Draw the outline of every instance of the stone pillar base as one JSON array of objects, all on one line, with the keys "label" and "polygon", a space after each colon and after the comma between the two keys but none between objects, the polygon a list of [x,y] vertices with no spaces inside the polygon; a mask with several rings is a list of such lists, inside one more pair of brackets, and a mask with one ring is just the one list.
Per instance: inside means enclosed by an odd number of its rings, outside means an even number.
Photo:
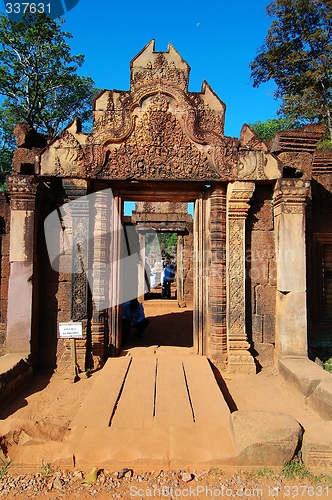
[{"label": "stone pillar base", "polygon": [[239,352],[237,353],[233,351],[229,354],[228,363],[228,367],[227,369],[228,373],[237,373],[256,374],[256,367],[254,359],[249,352]]}]

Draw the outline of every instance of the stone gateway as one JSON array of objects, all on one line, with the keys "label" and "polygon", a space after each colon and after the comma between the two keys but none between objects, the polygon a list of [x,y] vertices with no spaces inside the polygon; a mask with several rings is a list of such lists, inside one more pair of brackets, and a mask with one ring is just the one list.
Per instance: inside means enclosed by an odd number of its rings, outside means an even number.
[{"label": "stone gateway", "polygon": [[[206,355],[213,364],[223,370],[253,373],[259,368],[286,359],[307,359],[312,349],[322,344],[332,344],[332,151],[317,151],[316,146],[325,131],[323,126],[308,125],[301,129],[280,132],[266,145],[249,126],[243,125],[239,139],[224,136],[225,105],[205,81],[200,92],[188,92],[189,66],[170,44],[166,53],[155,52],[152,40],[130,63],[130,89],[126,91],[102,91],[93,103],[93,132],[83,134],[79,121],[75,120],[55,139],[48,143],[25,124],[16,125],[17,148],[13,160],[13,173],[7,177],[7,191],[1,196],[1,299],[0,348],[2,354],[15,352],[29,355],[33,363],[54,367],[60,364],[70,364],[70,345],[68,339],[58,338],[59,322],[82,321],[83,339],[77,339],[77,361],[81,370],[102,367],[108,356],[117,356],[121,349],[121,292],[124,267],[121,263],[126,242],[122,231],[134,231],[139,255],[145,263],[144,246],[149,231],[177,233],[177,299],[179,307],[193,307],[193,345],[196,355]],[[60,242],[58,271],[51,267],[44,231],[44,220],[67,203],[71,204],[71,222],[63,221],[61,233],[54,235]],[[144,297],[144,279],[137,270],[133,280],[136,296]],[[131,217],[123,215],[125,201],[135,201],[136,208]],[[78,242],[78,264],[73,264],[69,242]],[[112,306],[103,307],[111,295]],[[193,205],[193,215],[188,212],[188,203]]]}]

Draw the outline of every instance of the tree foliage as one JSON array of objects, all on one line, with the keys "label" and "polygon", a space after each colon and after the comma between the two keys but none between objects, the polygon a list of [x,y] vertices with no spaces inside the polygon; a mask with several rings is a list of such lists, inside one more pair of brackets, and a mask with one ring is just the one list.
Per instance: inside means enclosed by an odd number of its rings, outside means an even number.
[{"label": "tree foliage", "polygon": [[[24,15],[22,21],[15,21],[2,14],[0,18],[0,95],[4,97],[0,114],[0,162],[4,161],[13,149],[13,138],[12,129],[16,122],[26,122],[37,131],[45,135],[49,139],[54,138],[75,116],[84,121],[91,119],[93,98],[95,94],[93,79],[76,74],[84,61],[84,55],[72,55],[67,40],[73,36],[61,30],[63,20],[53,20],[45,14],[28,14]],[[1,171],[10,169],[8,163],[1,163]]]},{"label": "tree foliage", "polygon": [[332,97],[332,32],[331,28],[332,8],[332,0],[274,0],[266,7],[267,15],[273,19],[263,46],[259,50],[257,56],[250,65],[252,82],[255,88],[273,78],[277,87],[275,97],[283,100],[278,114],[301,124],[318,122],[327,124],[332,140],[332,124],[331,119]]},{"label": "tree foliage", "polygon": [[274,119],[269,119],[265,122],[258,121],[249,124],[249,125],[263,141],[269,141],[278,131],[294,128],[298,125],[285,118],[272,118]]}]

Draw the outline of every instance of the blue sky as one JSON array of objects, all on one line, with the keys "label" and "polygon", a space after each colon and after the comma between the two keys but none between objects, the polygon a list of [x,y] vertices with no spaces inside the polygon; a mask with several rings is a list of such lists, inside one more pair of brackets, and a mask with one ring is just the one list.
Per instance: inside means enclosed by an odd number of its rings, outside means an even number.
[{"label": "blue sky", "polygon": [[255,57],[257,50],[263,43],[272,19],[266,17],[265,8],[270,0],[257,0],[250,2],[246,0],[209,0],[201,1],[173,0],[165,1],[153,0],[117,2],[102,0],[80,0],[77,6],[65,15],[65,23],[62,28],[72,33],[73,38],[70,43],[74,54],[83,53],[86,59],[80,73],[92,77],[99,88],[125,90],[129,89],[129,62],[151,39],[155,39],[155,50],[166,51],[170,42],[191,67],[189,91],[200,92],[203,80],[207,81],[226,106],[225,135],[238,137],[243,123],[251,123],[257,120],[264,121],[275,116],[278,104],[273,98],[274,85],[272,81],[256,90],[251,86],[249,64]]}]

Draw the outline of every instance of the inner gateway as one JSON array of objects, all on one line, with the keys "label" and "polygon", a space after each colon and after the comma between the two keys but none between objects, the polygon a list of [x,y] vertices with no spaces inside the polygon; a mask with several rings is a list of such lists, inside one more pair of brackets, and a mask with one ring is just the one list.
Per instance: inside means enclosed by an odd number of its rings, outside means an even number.
[{"label": "inner gateway", "polygon": [[[172,346],[193,348],[193,217],[194,203],[165,201],[146,202],[142,201],[132,202],[125,201],[123,222],[125,233],[135,228],[135,236],[142,265],[137,270],[136,278],[133,285],[136,289],[136,294],[144,305],[145,313],[151,323],[146,331],[143,340],[130,337],[125,347],[154,345],[159,346]],[[165,297],[166,291],[163,287],[164,268],[168,262],[175,275],[174,279],[170,286],[170,297]]]},{"label": "inner gateway", "polygon": [[[123,254],[117,259],[117,248],[111,249],[112,259],[121,262],[128,249],[128,238],[137,243],[131,250],[140,256],[141,263],[148,261],[155,266],[155,282],[150,292],[146,293],[146,273],[140,272],[134,266],[129,272],[127,266],[123,265],[119,272],[119,281],[117,284],[115,273],[110,288],[111,292],[120,293],[122,283],[130,281],[130,285],[136,289],[139,300],[143,302],[146,314],[151,323],[145,333],[144,345],[173,346],[189,348],[194,354],[210,354],[213,343],[219,354],[227,355],[226,329],[225,284],[225,252],[226,236],[225,229],[226,207],[225,186],[196,183],[149,183],[113,183],[114,204],[118,207],[125,234],[121,247]],[[117,311],[115,307],[108,310],[108,323],[110,355],[117,355],[121,350],[121,305]],[[161,299],[161,277],[163,260],[171,262],[176,268],[176,277],[171,286],[171,299]],[[211,250],[209,239],[202,237],[202,228],[217,240],[214,258],[216,271],[214,283],[217,293],[211,296],[209,288],[204,292],[204,286],[211,285],[209,281],[211,269]],[[219,300],[211,326],[218,316],[223,317],[213,331],[216,337],[208,337],[206,325],[209,304]],[[161,255],[154,255],[154,250],[146,244],[153,234],[159,239]],[[215,217],[219,230],[214,233],[211,206],[222,213]],[[139,345],[136,339],[131,338],[131,342],[125,348]],[[216,199],[221,195],[220,203],[210,202]],[[118,303],[124,303],[120,296]],[[218,307],[223,302],[223,308]]]}]

